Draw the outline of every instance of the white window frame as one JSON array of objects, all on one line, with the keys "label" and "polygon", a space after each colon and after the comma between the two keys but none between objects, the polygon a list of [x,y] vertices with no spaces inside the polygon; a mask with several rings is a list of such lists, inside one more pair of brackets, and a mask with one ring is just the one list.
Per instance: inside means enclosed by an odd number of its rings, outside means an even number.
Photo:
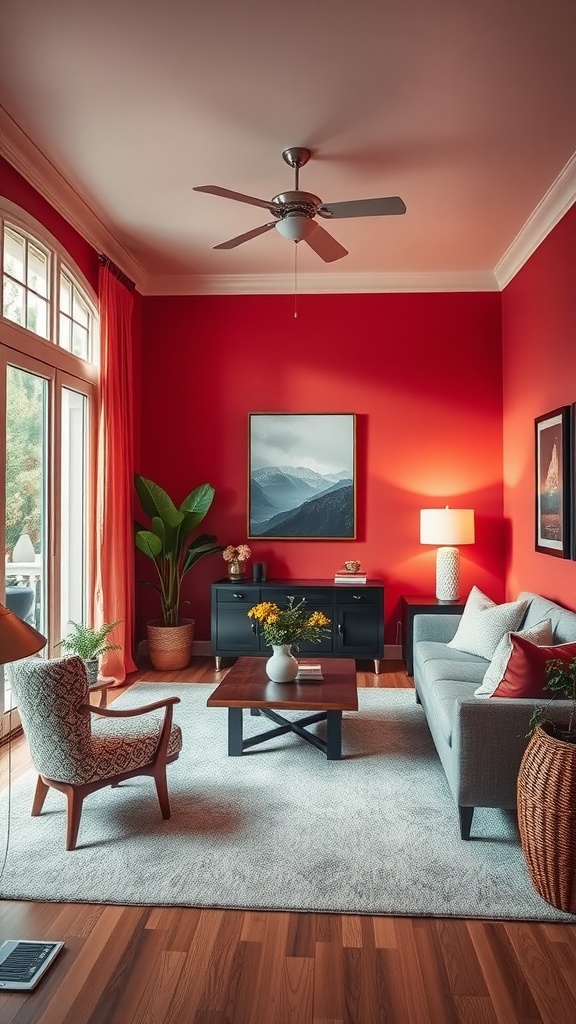
[{"label": "white window frame", "polygon": [[[0,251],[3,245],[5,224],[25,234],[32,242],[50,253],[50,264],[48,298],[50,308],[48,340],[3,316],[2,291],[3,274],[0,281],[0,451],[5,452],[5,428],[6,406],[5,384],[7,364],[15,365],[46,377],[51,385],[49,419],[50,441],[49,468],[48,557],[50,561],[47,606],[49,642],[45,652],[49,656],[57,656],[61,651],[54,646],[63,634],[60,620],[60,591],[58,565],[60,541],[59,526],[61,516],[60,507],[61,387],[67,387],[87,396],[89,400],[89,447],[91,455],[88,468],[86,508],[88,595],[94,596],[95,563],[97,426],[99,390],[99,337],[98,304],[95,292],[58,240],[37,221],[10,201],[0,197]],[[58,344],[58,334],[60,310],[59,285],[62,269],[80,293],[90,312],[89,345],[90,360],[81,358]],[[0,559],[0,585],[4,594],[5,576],[5,561]],[[0,737],[11,715],[0,715]],[[3,476],[0,487],[0,498],[5,497]],[[92,617],[94,609],[87,607],[87,614]],[[3,252],[0,252],[0,263],[3,268]],[[0,528],[3,534],[4,525],[2,521]]]}]

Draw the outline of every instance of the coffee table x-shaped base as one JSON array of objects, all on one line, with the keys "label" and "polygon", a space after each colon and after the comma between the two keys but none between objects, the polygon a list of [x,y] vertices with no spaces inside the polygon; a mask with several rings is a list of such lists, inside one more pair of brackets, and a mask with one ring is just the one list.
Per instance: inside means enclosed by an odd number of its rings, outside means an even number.
[{"label": "coffee table x-shaped base", "polygon": [[[245,750],[289,732],[294,733],[324,753],[328,760],[341,760],[341,734],[342,710],[334,710],[318,712],[295,721],[291,721],[270,708],[250,708],[251,716],[261,715],[278,724],[278,727],[247,738],[243,737],[243,707],[228,707],[228,756],[241,756]],[[326,741],[308,730],[306,727],[325,720],[327,724]]]}]

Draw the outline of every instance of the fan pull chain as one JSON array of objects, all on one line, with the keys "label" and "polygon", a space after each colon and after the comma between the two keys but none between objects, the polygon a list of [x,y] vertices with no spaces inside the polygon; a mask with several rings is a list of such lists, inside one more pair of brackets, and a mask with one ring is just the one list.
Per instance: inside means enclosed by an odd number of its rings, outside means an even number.
[{"label": "fan pull chain", "polygon": [[297,278],[297,258],[298,244],[299,243],[295,242],[295,246],[294,273],[294,318],[297,319],[298,318],[297,305],[297,300],[298,294],[297,289],[298,285]]}]

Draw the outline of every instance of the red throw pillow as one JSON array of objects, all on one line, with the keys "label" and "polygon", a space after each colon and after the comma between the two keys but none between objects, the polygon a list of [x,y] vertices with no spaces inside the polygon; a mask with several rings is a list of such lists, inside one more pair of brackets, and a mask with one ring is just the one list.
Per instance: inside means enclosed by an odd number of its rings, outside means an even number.
[{"label": "red throw pillow", "polygon": [[551,692],[544,689],[547,682],[546,671],[546,663],[552,659],[558,659],[564,663],[570,662],[576,655],[576,642],[550,646],[539,646],[519,635],[511,633],[512,651],[502,680],[491,697],[524,698],[544,698],[552,696]]}]

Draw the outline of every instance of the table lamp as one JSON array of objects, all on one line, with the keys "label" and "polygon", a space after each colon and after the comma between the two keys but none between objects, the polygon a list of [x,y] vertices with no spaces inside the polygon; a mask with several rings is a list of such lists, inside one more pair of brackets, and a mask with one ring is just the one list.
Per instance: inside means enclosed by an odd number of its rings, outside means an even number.
[{"label": "table lamp", "polygon": [[0,604],[0,664],[4,664],[22,659],[36,653],[46,645],[47,638],[12,612],[2,604]]},{"label": "table lamp", "polygon": [[439,601],[448,603],[457,601],[459,597],[459,585],[460,557],[457,545],[475,543],[474,509],[455,509],[447,507],[440,509],[421,509],[420,514],[420,543],[438,545],[436,561],[436,596]]}]

